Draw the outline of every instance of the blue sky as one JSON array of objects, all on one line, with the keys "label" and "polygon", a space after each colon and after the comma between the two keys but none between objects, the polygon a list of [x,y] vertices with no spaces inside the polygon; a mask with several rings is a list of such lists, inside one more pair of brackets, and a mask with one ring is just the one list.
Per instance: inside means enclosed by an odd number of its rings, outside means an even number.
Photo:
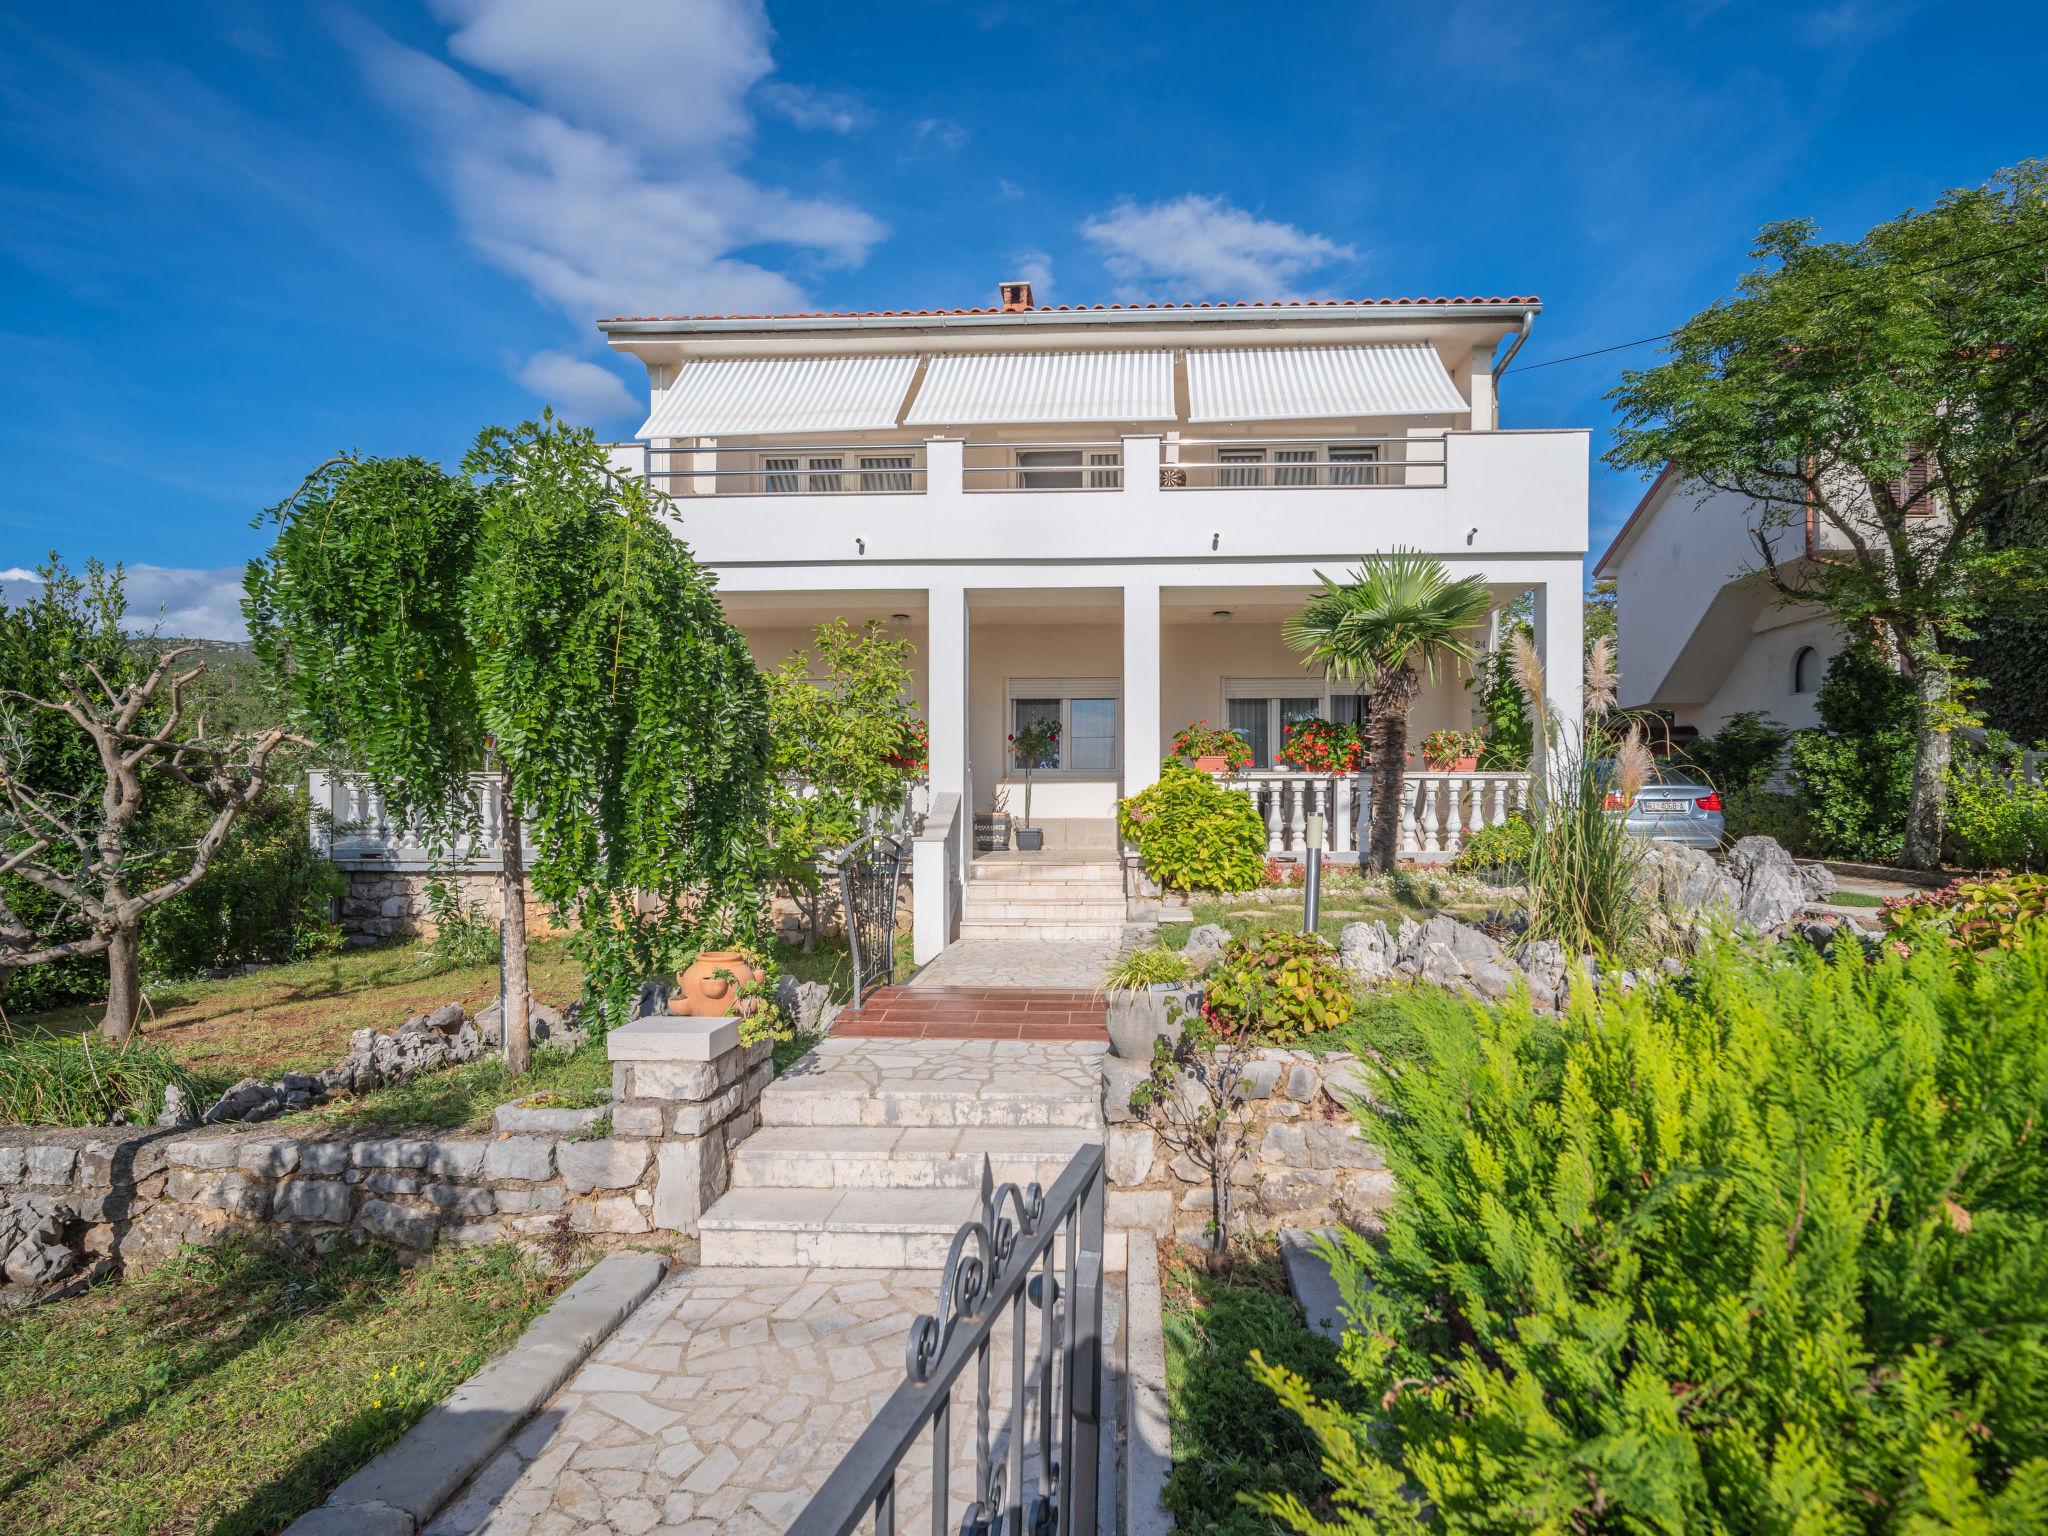
[{"label": "blue sky", "polygon": [[[1843,236],[2048,147],[2048,6],[1847,1],[1815,6],[1749,3],[1302,5],[984,3],[615,3],[471,0],[293,6],[200,0],[181,7],[6,7],[0,28],[0,569],[32,566],[45,550],[128,562],[138,606],[174,631],[235,634],[236,569],[263,541],[250,519],[336,449],[457,457],[480,424],[521,419],[549,400],[610,434],[637,426],[642,379],[605,356],[591,322],[600,313],[979,305],[1002,277],[1028,274],[1053,301],[1538,292],[1547,308],[1502,392],[1504,425],[1608,427],[1604,390],[1652,348],[1544,368],[1545,360],[1663,331],[1730,288],[1763,221],[1805,215]],[[1595,466],[1595,553],[1638,497],[1640,483]]]}]

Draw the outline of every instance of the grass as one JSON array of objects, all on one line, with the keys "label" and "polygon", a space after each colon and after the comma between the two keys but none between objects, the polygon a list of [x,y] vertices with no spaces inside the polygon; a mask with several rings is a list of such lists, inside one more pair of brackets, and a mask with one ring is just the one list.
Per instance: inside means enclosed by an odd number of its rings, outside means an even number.
[{"label": "grass", "polygon": [[1837,890],[1824,898],[1826,903],[1837,906],[1861,908],[1878,908],[1882,906],[1885,898],[1872,893],[1849,890]]},{"label": "grass", "polygon": [[508,1245],[463,1251],[445,1249],[413,1268],[401,1268],[386,1248],[336,1249],[317,1259],[239,1234],[196,1248],[137,1278],[41,1308],[0,1316],[0,1439],[9,1449],[0,1473],[0,1530],[59,1536],[132,1536],[171,1531],[247,1536],[276,1531],[403,1432],[518,1333],[572,1276],[548,1272]]},{"label": "grass", "polygon": [[[1401,871],[1390,876],[1368,877],[1326,867],[1320,895],[1318,933],[1335,945],[1344,927],[1353,922],[1380,920],[1392,928],[1405,918],[1421,919],[1440,911],[1465,920],[1480,918],[1512,901],[1511,893],[1446,873]],[[1193,924],[1215,923],[1236,935],[1264,927],[1299,931],[1304,911],[1303,886],[1268,886],[1246,893],[1195,895],[1190,908]],[[1185,942],[1191,924],[1160,924],[1159,941],[1174,948]]]},{"label": "grass", "polygon": [[151,1120],[162,1107],[166,1088],[175,1082],[195,1104],[219,1094],[228,1084],[209,1075],[191,1073],[164,1049],[144,1042],[110,1047],[89,1032],[75,1036],[38,1036],[7,1043],[0,1051],[0,1119],[23,1124],[105,1124],[118,1112],[137,1122]]},{"label": "grass", "polygon": [[610,1101],[612,1070],[601,1045],[587,1044],[574,1052],[543,1047],[534,1052],[532,1069],[522,1077],[510,1077],[501,1058],[493,1055],[359,1095],[340,1097],[323,1106],[279,1121],[283,1125],[321,1123],[364,1129],[401,1127],[485,1129],[496,1106],[532,1097],[544,1097],[547,1108],[587,1108]]},{"label": "grass", "polygon": [[1356,1390],[1337,1367],[1334,1347],[1308,1329],[1287,1290],[1276,1246],[1267,1242],[1244,1252],[1229,1272],[1215,1276],[1177,1250],[1165,1254],[1163,1289],[1167,1395],[1174,1463],[1163,1500],[1186,1536],[1268,1536],[1275,1529],[1270,1519],[1238,1503],[1238,1493],[1256,1490],[1293,1491],[1326,1519],[1329,1482],[1320,1470],[1320,1450],[1307,1432],[1244,1367],[1255,1348],[1270,1363],[1283,1365],[1307,1378],[1317,1395],[1356,1407]]}]

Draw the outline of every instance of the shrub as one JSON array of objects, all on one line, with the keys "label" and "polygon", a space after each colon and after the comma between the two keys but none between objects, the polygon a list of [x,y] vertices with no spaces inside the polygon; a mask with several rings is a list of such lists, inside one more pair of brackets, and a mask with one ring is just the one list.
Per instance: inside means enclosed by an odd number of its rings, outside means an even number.
[{"label": "shrub", "polygon": [[1974,868],[2048,868],[2048,785],[2023,779],[2018,772],[2018,754],[2008,741],[1996,740],[1988,752],[1960,751],[1948,772],[1947,833],[1959,862]]},{"label": "shrub", "polygon": [[482,904],[465,898],[458,887],[439,877],[429,882],[425,892],[434,932],[426,947],[425,961],[428,967],[437,970],[498,963],[502,956],[502,935],[499,925],[490,919]]},{"label": "shrub", "polygon": [[160,1047],[137,1040],[111,1046],[89,1035],[0,1040],[0,1122],[82,1126],[107,1124],[118,1112],[136,1124],[152,1121],[162,1110],[165,1087],[176,1082],[197,1110],[226,1086],[194,1076]]},{"label": "shrub", "polygon": [[[1609,958],[1621,958],[1642,947],[1653,909],[1643,876],[1647,850],[1643,842],[1628,833],[1622,815],[1609,813],[1609,789],[1622,789],[1624,804],[1634,796],[1628,782],[1615,785],[1592,751],[1616,750],[1607,736],[1589,722],[1584,745],[1576,749],[1557,743],[1562,760],[1555,782],[1536,792],[1530,810],[1532,833],[1524,864],[1531,916],[1530,938],[1558,942],[1570,956],[1592,951]],[[1626,777],[1640,784],[1639,770]]]},{"label": "shrub", "polygon": [[1331,946],[1318,935],[1260,929],[1229,942],[1210,973],[1202,1008],[1225,1033],[1247,1031],[1272,1044],[1287,1044],[1305,1035],[1321,1033],[1341,1026],[1353,1016],[1349,979]]},{"label": "shrub", "polygon": [[1138,795],[1119,801],[1118,820],[1120,837],[1137,846],[1147,872],[1165,888],[1177,890],[1245,891],[1260,885],[1265,851],[1265,828],[1249,796],[1221,784],[1176,758],[1163,763],[1159,780]]},{"label": "shrub", "polygon": [[[345,888],[345,878],[308,838],[309,806],[302,789],[284,788],[267,793],[238,817],[202,880],[147,915],[143,929],[143,960],[146,973],[159,978],[187,977],[247,963],[286,963],[335,950],[342,942],[332,907]],[[188,845],[199,837],[213,812],[194,796],[180,795],[149,823],[151,840],[166,846]]]},{"label": "shrub", "polygon": [[2023,926],[2038,925],[2048,918],[2048,875],[2007,876],[2002,872],[1992,879],[1960,879],[1939,890],[1913,896],[1888,898],[1882,905],[1885,923],[1909,943],[1927,939],[1970,950],[2010,947],[2017,941]]},{"label": "shrub", "polygon": [[1779,767],[1793,733],[1758,711],[1746,711],[1730,716],[1712,736],[1698,739],[1685,749],[1685,757],[1705,774],[1711,784],[1725,797],[1739,791],[1750,792],[1762,790]]},{"label": "shrub", "polygon": [[1822,728],[1795,733],[1791,746],[1791,773],[1805,809],[1810,839],[1805,851],[1824,858],[1895,861],[1903,847],[1916,742],[1917,708],[1911,684],[1867,645],[1850,645],[1831,660],[1817,698]]},{"label": "shrub", "polygon": [[[1382,1248],[1348,1240],[1339,1273],[1356,1329],[1339,1355],[1370,1413],[1317,1403],[1294,1373],[1268,1367],[1261,1374],[1318,1435],[1337,1480],[1338,1528],[1356,1531],[2012,1532],[2048,1522],[2048,1173],[2038,1146],[2048,1115],[2048,933],[2036,930],[2014,949],[1977,956],[1935,948],[1868,961],[1851,945],[1825,960],[1799,945],[1759,955],[1709,945],[1686,984],[1591,998],[1578,988],[1568,1021],[1545,1020],[1521,1004],[1418,1014],[1421,1064],[1382,1075],[1368,1139],[1383,1146],[1398,1189]],[[1299,1533],[1330,1531],[1283,1489],[1259,1503]]]},{"label": "shrub", "polygon": [[1725,834],[1730,841],[1753,835],[1768,835],[1792,852],[1809,852],[1812,836],[1803,799],[1798,795],[1758,788],[1729,791],[1723,794]]},{"label": "shrub", "polygon": [[1485,827],[1465,840],[1453,862],[1453,869],[1462,873],[1499,871],[1519,876],[1526,870],[1534,837],[1534,830],[1530,820],[1515,814],[1504,821]]}]

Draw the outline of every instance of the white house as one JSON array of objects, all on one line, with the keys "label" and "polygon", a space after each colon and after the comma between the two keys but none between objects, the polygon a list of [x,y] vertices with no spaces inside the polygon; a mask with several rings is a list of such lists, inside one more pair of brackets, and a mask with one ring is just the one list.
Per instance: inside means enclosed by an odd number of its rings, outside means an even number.
[{"label": "white house", "polygon": [[[1280,846],[1293,846],[1306,811],[1325,809],[1334,851],[1349,852],[1352,833],[1333,786],[1308,786],[1271,771],[1283,724],[1304,714],[1357,718],[1357,691],[1305,670],[1281,640],[1280,623],[1312,592],[1318,570],[1338,575],[1366,554],[1402,545],[1437,553],[1459,574],[1481,574],[1505,601],[1533,588],[1545,654],[1578,657],[1589,450],[1584,431],[1499,431],[1492,386],[1497,359],[1521,344],[1541,306],[1532,298],[1452,298],[1215,305],[1033,306],[1028,284],[1003,284],[1001,306],[974,310],[699,317],[620,317],[599,322],[611,346],[646,365],[652,404],[639,444],[614,451],[674,497],[674,526],[718,577],[726,608],[765,666],[781,662],[822,619],[883,620],[911,637],[931,740],[931,795],[955,795],[968,822],[1007,785],[1013,814],[1022,794],[1006,740],[1022,721],[1055,713],[1064,724],[1058,766],[1037,773],[1033,809],[1051,847],[1111,847],[1114,801],[1151,783],[1177,729],[1200,718],[1241,727],[1259,759],[1252,783]],[[1416,731],[1472,723],[1464,680],[1444,677],[1417,708]],[[1458,829],[1449,785],[1415,852],[1439,854]],[[1577,713],[1577,662],[1550,668],[1567,714]]]},{"label": "white house", "polygon": [[[1760,573],[1761,554],[1753,536],[1761,518],[1758,504],[1735,493],[1709,491],[1666,466],[1595,566],[1596,575],[1615,579],[1621,706],[1667,710],[1676,725],[1709,736],[1733,714],[1758,711],[1788,727],[1817,725],[1816,691],[1843,639],[1835,623],[1813,604],[1787,604]],[[1778,559],[1795,569],[1840,537],[1821,523],[1806,529],[1772,530]]]}]

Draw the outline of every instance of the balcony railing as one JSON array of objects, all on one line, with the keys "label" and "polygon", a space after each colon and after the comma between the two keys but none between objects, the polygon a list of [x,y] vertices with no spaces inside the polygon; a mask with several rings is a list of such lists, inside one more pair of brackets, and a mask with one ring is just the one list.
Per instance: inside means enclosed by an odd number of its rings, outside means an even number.
[{"label": "balcony railing", "polygon": [[[698,467],[693,459],[719,459],[721,450],[645,446],[643,475],[672,497],[719,495],[869,495],[922,493],[926,487],[926,458],[924,444],[870,445],[801,445],[743,452],[753,461],[744,467]],[[722,450],[725,456],[739,456],[740,450]]]},{"label": "balcony railing", "polygon": [[[1003,446],[1000,451],[1012,456],[1006,463],[964,463],[963,470],[966,491],[1118,491],[1124,487],[1122,441]],[[968,444],[969,455],[988,452],[984,446]]]},{"label": "balcony railing", "polygon": [[[1451,859],[1480,830],[1500,823],[1527,806],[1531,775],[1526,772],[1484,771],[1465,773],[1410,769],[1404,776],[1402,790],[1400,856],[1426,862]],[[1265,825],[1269,855],[1300,855],[1306,851],[1307,820],[1312,813],[1325,817],[1324,852],[1336,855],[1355,855],[1368,838],[1369,810],[1359,775],[1280,769],[1258,771],[1223,781],[1250,796]]]},{"label": "balcony railing", "polygon": [[1445,484],[1447,464],[1443,437],[1180,440],[1177,461],[1162,464],[1161,484],[1164,489],[1349,489],[1403,487],[1441,488]]}]

